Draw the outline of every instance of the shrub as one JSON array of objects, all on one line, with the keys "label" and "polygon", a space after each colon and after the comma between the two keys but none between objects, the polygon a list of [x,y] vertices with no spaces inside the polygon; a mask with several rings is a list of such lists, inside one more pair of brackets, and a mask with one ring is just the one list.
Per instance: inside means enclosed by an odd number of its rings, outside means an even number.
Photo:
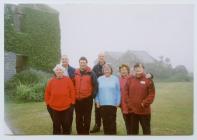
[{"label": "shrub", "polygon": [[43,101],[44,94],[46,83],[45,82],[41,82],[36,84],[31,88],[32,90],[32,91],[30,95],[29,96],[30,101]]},{"label": "shrub", "polygon": [[180,82],[187,82],[192,81],[192,79],[189,75],[185,75],[181,73],[176,73],[170,77],[169,80],[170,81],[175,82],[179,81]]},{"label": "shrub", "polygon": [[47,85],[43,82],[40,82],[33,85],[33,86],[22,84],[21,83],[17,86],[16,95],[17,99],[21,100],[30,101],[43,101],[44,93],[45,85]]},{"label": "shrub", "polygon": [[32,94],[31,93],[31,87],[28,85],[27,85],[20,83],[21,84],[17,85],[16,90],[16,98],[19,99],[24,100],[28,100],[28,95]]},{"label": "shrub", "polygon": [[14,99],[28,101],[41,101],[43,100],[44,92],[45,87],[48,80],[51,76],[51,74],[38,70],[31,69],[23,71],[22,72],[17,74],[10,80],[5,83],[5,95],[6,99]]}]

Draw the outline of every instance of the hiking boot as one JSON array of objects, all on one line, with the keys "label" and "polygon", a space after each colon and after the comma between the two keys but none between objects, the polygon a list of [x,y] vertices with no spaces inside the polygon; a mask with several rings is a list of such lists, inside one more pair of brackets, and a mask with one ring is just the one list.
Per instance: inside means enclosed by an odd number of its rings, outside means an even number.
[{"label": "hiking boot", "polygon": [[89,132],[91,133],[95,133],[100,131],[100,127],[99,127],[95,125],[94,128]]}]

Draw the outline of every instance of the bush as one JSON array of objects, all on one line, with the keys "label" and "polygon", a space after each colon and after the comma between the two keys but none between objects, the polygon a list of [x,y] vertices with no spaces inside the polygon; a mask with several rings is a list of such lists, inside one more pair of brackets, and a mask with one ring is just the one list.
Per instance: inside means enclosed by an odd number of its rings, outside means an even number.
[{"label": "bush", "polygon": [[45,88],[46,86],[46,82],[41,82],[36,84],[30,89],[32,89],[32,93],[30,95],[29,99],[32,101],[43,101]]},{"label": "bush", "polygon": [[43,82],[40,82],[32,86],[23,84],[20,83],[17,87],[16,94],[17,99],[21,100],[30,101],[43,101],[44,93],[45,85],[47,85]]},{"label": "bush", "polygon": [[43,101],[44,91],[46,84],[48,80],[51,76],[51,74],[38,70],[30,69],[28,70],[22,71],[22,72],[17,74],[10,80],[5,83],[5,95],[6,99],[14,99],[28,101]]},{"label": "bush", "polygon": [[176,81],[183,82],[187,82],[192,81],[192,77],[188,76],[190,75],[185,75],[181,73],[176,73],[170,77],[169,80],[169,81],[176,82]]},{"label": "bush", "polygon": [[25,85],[21,83],[18,85],[17,84],[16,91],[16,97],[17,99],[28,100],[28,95],[32,94],[31,93],[31,87],[29,85]]}]

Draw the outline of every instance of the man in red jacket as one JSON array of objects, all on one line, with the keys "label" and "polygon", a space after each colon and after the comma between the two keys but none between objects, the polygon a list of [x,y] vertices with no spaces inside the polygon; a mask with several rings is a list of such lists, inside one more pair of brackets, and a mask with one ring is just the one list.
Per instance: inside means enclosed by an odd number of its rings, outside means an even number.
[{"label": "man in red jacket", "polygon": [[93,96],[94,98],[98,88],[97,81],[97,79],[95,74],[87,65],[88,62],[86,58],[85,57],[81,57],[79,60],[79,62],[80,68],[76,69],[75,74],[74,81],[75,85],[76,97],[75,111],[76,115],[76,124],[77,134],[82,135],[89,135],[89,132],[91,120],[91,114],[93,102]]},{"label": "man in red jacket", "polygon": [[151,79],[147,79],[145,76],[144,70],[144,66],[141,64],[138,63],[134,65],[135,76],[129,77],[125,86],[125,95],[127,100],[125,101],[127,105],[128,109],[130,124],[131,128],[129,134],[133,135],[137,135],[139,132],[139,123],[141,124],[144,136],[145,135],[150,135],[151,133],[150,121],[151,119],[151,110],[150,106],[152,103],[154,99],[155,95],[155,89],[153,81]]}]

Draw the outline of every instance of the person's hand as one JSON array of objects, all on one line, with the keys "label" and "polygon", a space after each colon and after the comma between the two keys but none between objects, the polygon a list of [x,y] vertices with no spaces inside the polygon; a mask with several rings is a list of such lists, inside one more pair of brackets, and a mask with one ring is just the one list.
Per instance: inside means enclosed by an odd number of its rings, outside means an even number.
[{"label": "person's hand", "polygon": [[144,76],[148,79],[151,79],[152,77],[153,76],[149,73],[148,73]]},{"label": "person's hand", "polygon": [[141,105],[144,109],[144,103],[141,103]]},{"label": "person's hand", "polygon": [[99,108],[100,108],[100,104],[98,103],[96,103],[96,107]]}]

